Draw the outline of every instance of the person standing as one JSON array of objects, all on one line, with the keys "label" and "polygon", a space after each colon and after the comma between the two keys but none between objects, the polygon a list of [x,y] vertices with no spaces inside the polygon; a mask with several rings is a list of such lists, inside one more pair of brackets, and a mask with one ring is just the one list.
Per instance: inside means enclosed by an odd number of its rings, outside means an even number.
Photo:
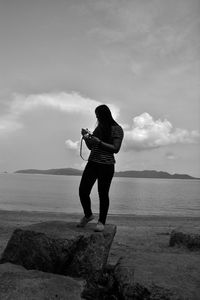
[{"label": "person standing", "polygon": [[105,225],[109,207],[109,190],[114,173],[115,159],[114,154],[119,153],[124,135],[122,127],[113,119],[110,109],[107,105],[104,104],[96,107],[95,112],[97,120],[97,126],[92,134],[87,134],[87,130],[82,129],[81,133],[86,144],[89,150],[91,150],[86,166],[83,172],[79,188],[79,195],[84,214],[77,226],[80,227],[85,227],[87,223],[93,220],[94,216],[91,209],[91,203],[90,194],[95,181],[97,180],[99,198],[100,202],[99,207],[99,218],[96,226],[95,231],[103,231]]}]

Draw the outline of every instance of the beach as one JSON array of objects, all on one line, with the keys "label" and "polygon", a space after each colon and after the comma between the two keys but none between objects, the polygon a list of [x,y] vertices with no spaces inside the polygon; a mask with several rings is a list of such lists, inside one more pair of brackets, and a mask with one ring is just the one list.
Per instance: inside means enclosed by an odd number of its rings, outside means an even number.
[{"label": "beach", "polygon": [[[145,216],[127,215],[108,215],[107,223],[117,225],[117,232],[111,248],[108,260],[108,264],[116,264],[120,257],[125,257],[128,265],[134,269],[134,273],[135,279],[139,282],[148,282],[156,285],[175,290],[179,293],[181,293],[190,299],[200,299],[200,250],[192,251],[183,247],[169,247],[169,242],[170,234],[173,229],[179,229],[181,230],[185,228],[192,231],[200,229],[200,217],[160,216]],[[53,213],[43,212],[8,211],[0,210],[0,254],[2,253],[14,229],[31,224],[48,221],[59,220],[70,222],[78,222],[81,216],[80,214]],[[96,214],[96,220],[97,222],[98,217]]]}]

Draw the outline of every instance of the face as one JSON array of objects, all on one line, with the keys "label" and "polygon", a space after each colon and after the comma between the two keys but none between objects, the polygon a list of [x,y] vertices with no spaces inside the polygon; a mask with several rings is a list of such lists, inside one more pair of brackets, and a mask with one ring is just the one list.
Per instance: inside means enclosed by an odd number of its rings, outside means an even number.
[{"label": "face", "polygon": [[96,117],[99,122],[98,114],[96,112]]}]

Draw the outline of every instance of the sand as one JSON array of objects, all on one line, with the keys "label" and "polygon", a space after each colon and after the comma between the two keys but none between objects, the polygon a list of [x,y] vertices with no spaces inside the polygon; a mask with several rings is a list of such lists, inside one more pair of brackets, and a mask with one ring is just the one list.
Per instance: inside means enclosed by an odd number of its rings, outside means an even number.
[{"label": "sand", "polygon": [[[108,215],[107,223],[117,225],[117,233],[113,242],[108,261],[111,264],[115,264],[120,257],[126,257],[127,264],[135,269],[135,280],[139,282],[151,283],[168,288],[173,289],[191,299],[200,299],[200,250],[192,251],[183,247],[169,247],[169,242],[170,232],[174,229],[181,229],[186,228],[190,230],[200,231],[200,217],[159,216],[114,215]],[[14,229],[27,225],[40,222],[53,220],[78,221],[82,215],[76,214],[38,212],[0,211],[0,254],[2,253]]]}]

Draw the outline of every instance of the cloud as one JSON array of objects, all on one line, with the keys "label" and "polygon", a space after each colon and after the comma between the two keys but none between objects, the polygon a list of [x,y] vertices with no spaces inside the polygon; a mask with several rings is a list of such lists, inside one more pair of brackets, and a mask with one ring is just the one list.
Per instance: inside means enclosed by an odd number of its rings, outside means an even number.
[{"label": "cloud", "polygon": [[173,144],[183,143],[181,144],[195,143],[199,141],[200,135],[198,131],[189,131],[185,129],[175,128],[174,130],[171,123],[166,119],[163,121],[159,119],[155,121],[152,116],[146,112],[134,118],[133,119],[133,125],[131,130],[125,130],[124,149],[128,151],[129,150],[133,150],[140,151],[144,150],[153,149]]},{"label": "cloud", "polygon": [[70,150],[78,150],[80,146],[80,142],[78,141],[73,142],[73,141],[69,139],[65,141],[66,148]]},{"label": "cloud", "polygon": [[46,107],[58,110],[63,112],[74,113],[89,113],[94,111],[95,107],[101,104],[99,101],[93,100],[89,98],[86,98],[75,92],[70,93],[60,92],[62,93],[40,94],[31,95],[25,96],[27,95],[16,94],[14,101],[12,104],[11,109],[17,112],[18,114],[35,109],[39,107]]},{"label": "cloud", "polygon": [[[154,120],[152,116],[146,112],[140,115],[133,118],[133,124],[131,129],[126,123],[122,126],[124,130],[125,138],[124,136],[123,148],[125,151],[129,151],[133,150],[137,151],[141,151],[163,147],[168,145],[177,144],[190,144],[199,142],[200,135],[198,131],[189,131],[185,129],[175,128],[174,130],[171,123],[167,120]],[[78,151],[80,146],[80,141],[73,141],[69,139],[65,141],[66,149]],[[171,160],[176,158],[174,154],[170,152],[166,152],[166,158]]]},{"label": "cloud", "polygon": [[21,124],[10,115],[6,115],[2,117],[0,117],[0,136],[5,135],[9,133],[17,130],[22,128],[23,127],[22,124]]},{"label": "cloud", "polygon": [[174,160],[178,157],[172,152],[170,151],[166,153],[165,156],[168,160]]},{"label": "cloud", "polygon": [[[14,94],[7,114],[0,117],[0,134],[14,131],[24,127],[20,117],[28,112],[32,112],[37,109],[47,108],[69,114],[73,114],[94,115],[94,111],[97,106],[102,104],[102,102],[85,97],[76,92],[69,93],[63,92],[58,93],[48,93],[27,95],[19,94]],[[118,107],[112,104],[108,104],[115,119],[119,115],[119,111]]]}]

